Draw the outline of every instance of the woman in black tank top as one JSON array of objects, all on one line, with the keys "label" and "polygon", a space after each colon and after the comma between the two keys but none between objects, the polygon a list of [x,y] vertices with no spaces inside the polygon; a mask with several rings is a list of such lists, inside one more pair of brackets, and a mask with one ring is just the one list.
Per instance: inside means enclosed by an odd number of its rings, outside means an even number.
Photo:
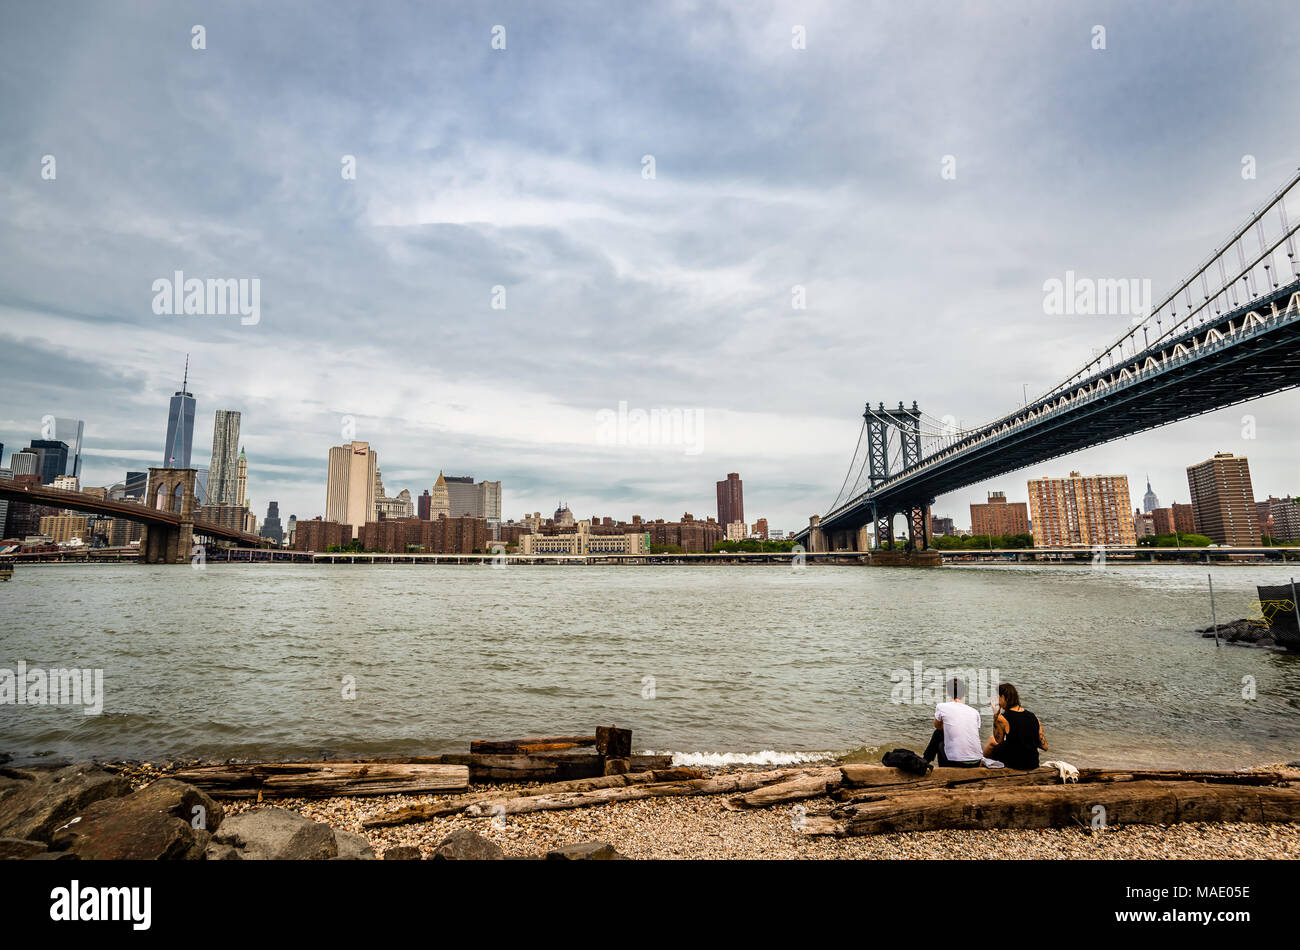
[{"label": "woman in black tank top", "polygon": [[1027,770],[1037,768],[1039,764],[1038,751],[1047,751],[1047,745],[1040,722],[1035,715],[1021,706],[1017,690],[1011,683],[999,684],[999,712],[995,720],[994,733],[984,751],[985,757],[1004,763],[1007,767]]}]

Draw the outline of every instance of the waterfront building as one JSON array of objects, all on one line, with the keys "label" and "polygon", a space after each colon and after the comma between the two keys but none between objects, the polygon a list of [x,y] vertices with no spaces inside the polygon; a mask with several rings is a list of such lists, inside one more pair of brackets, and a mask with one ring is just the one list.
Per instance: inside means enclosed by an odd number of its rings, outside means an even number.
[{"label": "waterfront building", "polygon": [[243,495],[238,486],[238,467],[239,463],[241,412],[233,410],[217,410],[215,415],[208,482],[208,502],[215,505],[240,504],[243,500]]},{"label": "waterfront building", "polygon": [[326,520],[318,516],[314,519],[297,521],[295,525],[293,544],[294,550],[313,552],[325,552],[330,547],[348,546],[353,540],[353,530],[350,524]]},{"label": "waterfront building", "polygon": [[39,525],[39,533],[49,537],[53,543],[67,543],[75,539],[88,543],[89,535],[89,522],[87,516],[78,514],[68,513],[41,517]]},{"label": "waterfront building", "polygon": [[163,457],[163,467],[178,468],[190,468],[196,403],[194,397],[187,389],[188,369],[188,357],[181,390],[174,393],[170,401],[166,439]]},{"label": "waterfront building", "polygon": [[942,517],[931,515],[930,521],[931,534],[935,536],[950,536],[954,534],[954,520],[950,517]]},{"label": "waterfront building", "polygon": [[971,503],[971,535],[995,537],[1030,533],[1031,529],[1028,505],[1023,502],[1009,503],[1003,491],[988,492],[986,503]]},{"label": "waterfront building", "polygon": [[1148,474],[1146,485],[1146,491],[1143,497],[1143,504],[1142,511],[1144,514],[1149,513],[1159,507],[1159,501],[1152,489]]},{"label": "waterfront building", "polygon": [[1175,534],[1176,530],[1172,507],[1156,507],[1150,512],[1154,534],[1159,535]]},{"label": "waterfront building", "polygon": [[571,533],[550,535],[530,534],[523,535],[519,541],[519,554],[526,555],[558,554],[575,555],[622,554],[634,555],[647,553],[649,548],[649,535],[644,532],[621,534],[591,534],[591,521],[584,520],[577,522],[575,531]]},{"label": "waterfront building", "polygon": [[1137,544],[1132,516],[1127,475],[1082,476],[1072,471],[1067,478],[1045,477],[1028,481],[1029,503],[1034,545],[1038,547],[1079,546],[1131,546]]},{"label": "waterfront building", "polygon": [[1198,531],[1220,545],[1245,546],[1258,546],[1261,541],[1247,458],[1220,451],[1210,459],[1187,468],[1188,483]]},{"label": "waterfront building", "polygon": [[759,539],[766,540],[769,538],[769,533],[768,522],[766,518],[759,518],[754,525],[754,533]]},{"label": "waterfront building", "polygon": [[405,528],[404,546],[406,550],[422,553],[464,554],[483,553],[488,549],[492,536],[485,519],[471,516],[445,517],[424,521],[415,517],[400,522]]},{"label": "waterfront building", "polygon": [[284,541],[284,535],[279,516],[278,501],[269,501],[267,512],[259,537],[273,541],[278,545],[282,545]]},{"label": "waterfront building", "polygon": [[377,520],[375,505],[375,474],[378,467],[377,455],[366,442],[353,442],[331,448],[329,454],[326,507],[324,521],[348,524],[356,534],[368,521]]},{"label": "waterfront building", "polygon": [[719,524],[726,525],[744,521],[743,490],[742,481],[737,473],[729,473],[724,480],[716,482],[717,512],[717,520]]}]

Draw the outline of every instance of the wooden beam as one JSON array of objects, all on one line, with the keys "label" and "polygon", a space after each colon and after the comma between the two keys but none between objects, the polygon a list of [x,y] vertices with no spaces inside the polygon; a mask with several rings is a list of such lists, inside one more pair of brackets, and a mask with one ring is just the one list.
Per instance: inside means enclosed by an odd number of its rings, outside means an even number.
[{"label": "wooden beam", "polygon": [[351,762],[319,762],[315,763],[274,763],[201,766],[174,773],[169,777],[191,784],[216,796],[228,798],[277,797],[319,798],[457,791],[467,789],[469,782],[469,769],[463,765],[441,764],[394,764]]},{"label": "wooden beam", "polygon": [[473,740],[470,744],[470,753],[489,754],[533,753],[555,751],[596,745],[597,740],[596,736],[553,736],[503,740]]}]

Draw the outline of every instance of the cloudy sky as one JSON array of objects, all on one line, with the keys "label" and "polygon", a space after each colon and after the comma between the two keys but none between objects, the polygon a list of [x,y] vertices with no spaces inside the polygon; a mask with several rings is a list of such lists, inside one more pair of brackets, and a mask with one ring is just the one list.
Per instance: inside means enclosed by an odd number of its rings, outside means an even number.
[{"label": "cloudy sky", "polygon": [[[86,420],[84,485],[110,484],[162,459],[168,403],[187,357],[198,406],[193,464],[206,465],[215,409],[241,410],[253,507],[310,517],[323,513],[327,448],[342,441],[347,418],[377,450],[388,493],[428,489],[439,471],[503,480],[506,518],[568,502],[578,515],[714,515],[714,482],[734,470],[744,478],[746,515],[791,530],[826,508],[840,487],[867,401],[910,402],[969,426],[996,417],[1064,377],[1123,329],[1126,317],[1045,315],[1043,282],[1065,275],[1150,279],[1157,296],[1179,280],[1300,165],[1300,126],[1295,121],[1300,8],[1280,3],[1197,4],[885,3],[223,3],[7,4],[0,13],[0,434],[8,454],[37,435],[45,413]],[[967,504],[994,488],[1024,500],[1026,477],[1069,471],[1128,473],[1138,497],[1147,472],[1163,503],[1188,500],[1185,467],[1222,450],[1249,455],[1257,496],[1300,491],[1295,425],[1300,396],[1293,391],[1127,439],[938,499],[936,511],[968,524]],[[259,279],[260,317],[155,314],[153,283],[180,270],[188,278]],[[604,421],[619,408],[679,410],[687,437],[652,445]],[[1243,414],[1255,415],[1255,439],[1243,438]]]}]

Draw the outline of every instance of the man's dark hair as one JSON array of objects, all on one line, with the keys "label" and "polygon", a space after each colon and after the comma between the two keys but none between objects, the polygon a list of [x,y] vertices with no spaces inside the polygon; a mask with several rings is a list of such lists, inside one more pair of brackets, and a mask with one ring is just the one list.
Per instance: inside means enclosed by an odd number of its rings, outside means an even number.
[{"label": "man's dark hair", "polygon": [[947,697],[950,701],[955,700],[965,700],[967,689],[965,681],[959,677],[951,677],[945,681],[945,692]]}]

